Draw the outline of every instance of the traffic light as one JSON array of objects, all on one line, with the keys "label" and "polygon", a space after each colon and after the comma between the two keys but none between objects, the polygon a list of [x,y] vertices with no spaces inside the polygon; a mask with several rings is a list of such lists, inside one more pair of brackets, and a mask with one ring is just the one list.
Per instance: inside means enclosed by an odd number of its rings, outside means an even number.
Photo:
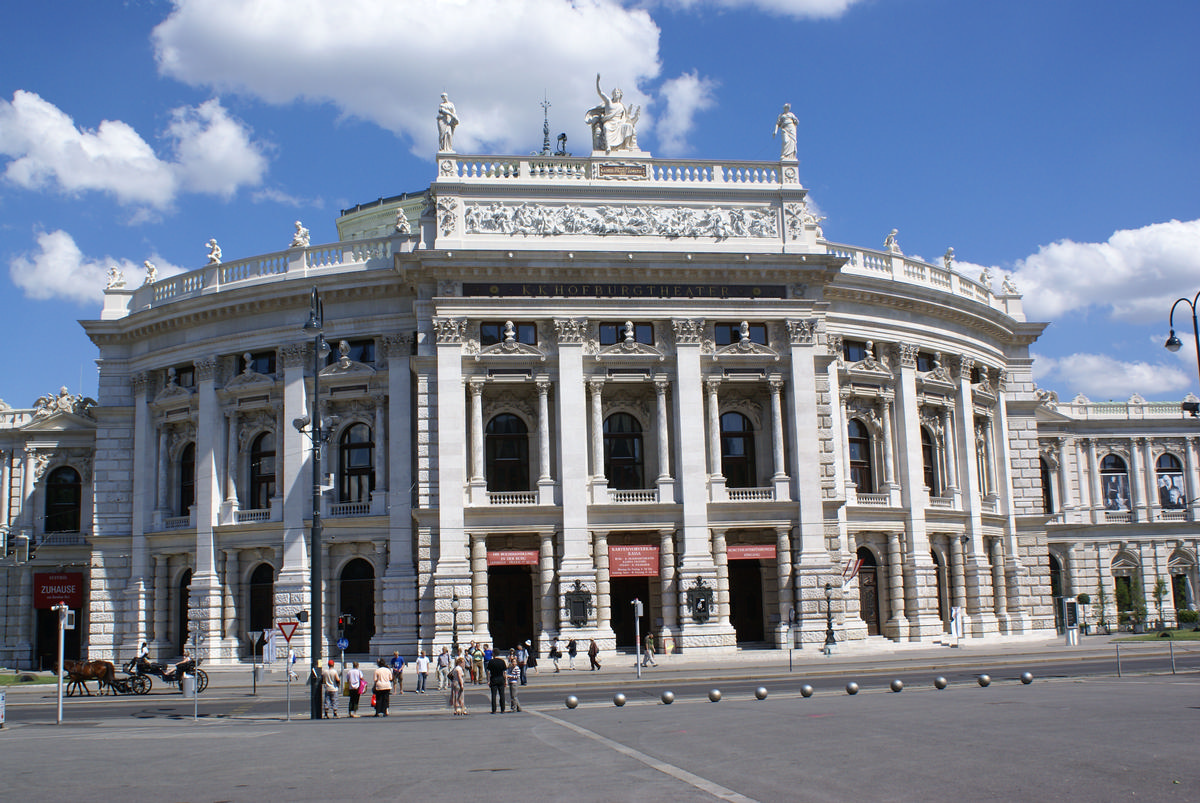
[{"label": "traffic light", "polygon": [[346,616],[341,614],[338,618],[337,626],[339,630],[343,630],[346,625]]}]

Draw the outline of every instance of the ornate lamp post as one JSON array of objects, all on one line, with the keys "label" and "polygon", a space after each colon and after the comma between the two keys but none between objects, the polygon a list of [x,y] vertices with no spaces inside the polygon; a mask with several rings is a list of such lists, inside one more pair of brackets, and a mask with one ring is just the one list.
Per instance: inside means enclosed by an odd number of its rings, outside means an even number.
[{"label": "ornate lamp post", "polygon": [[452,660],[457,659],[459,646],[458,643],[457,616],[460,605],[460,601],[456,592],[452,597],[451,604],[453,620],[452,639]]},{"label": "ornate lamp post", "polygon": [[833,627],[832,614],[832,601],[833,587],[828,581],[824,588],[827,604],[827,625],[825,642],[824,643],[827,650],[837,644]]},{"label": "ornate lamp post", "polygon": [[1174,353],[1180,350],[1182,343],[1175,333],[1173,321],[1173,313],[1180,302],[1185,303],[1191,307],[1193,322],[1194,342],[1197,347],[1197,360],[1198,374],[1200,374],[1200,326],[1197,321],[1197,306],[1200,302],[1200,291],[1191,301],[1185,297],[1178,298],[1172,306],[1169,319],[1170,333],[1169,337],[1164,345],[1166,349]]}]

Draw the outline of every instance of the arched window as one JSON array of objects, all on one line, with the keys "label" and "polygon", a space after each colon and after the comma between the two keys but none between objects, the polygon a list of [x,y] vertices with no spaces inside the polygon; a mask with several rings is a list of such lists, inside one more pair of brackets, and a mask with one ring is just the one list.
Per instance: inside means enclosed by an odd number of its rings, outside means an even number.
[{"label": "arched window", "polygon": [[938,458],[936,444],[933,436],[927,428],[921,427],[921,444],[923,460],[923,468],[924,484],[929,490],[930,495],[934,497],[940,496],[941,491],[938,468]]},{"label": "arched window", "polygon": [[52,470],[46,481],[44,531],[48,533],[57,532],[76,532],[80,530],[82,490],[81,478],[76,470],[66,465]]},{"label": "arched window", "polygon": [[605,473],[610,487],[616,489],[639,489],[644,487],[644,476],[642,430],[638,421],[632,416],[626,413],[617,413],[610,416],[603,423]]},{"label": "arched window", "polygon": [[190,516],[190,508],[195,504],[195,443],[190,443],[185,446],[180,455],[178,467],[178,516]]},{"label": "arched window", "polygon": [[499,414],[487,423],[485,451],[488,490],[497,492],[529,490],[528,432],[524,421],[514,414]]},{"label": "arched window", "polygon": [[847,435],[850,463],[851,480],[859,493],[874,493],[875,488],[872,461],[872,447],[870,434],[866,426],[859,419],[851,419],[848,424]]},{"label": "arched window", "polygon": [[1101,484],[1104,510],[1115,512],[1131,510],[1128,477],[1125,461],[1118,456],[1110,454],[1104,457],[1100,464]]},{"label": "arched window", "polygon": [[1160,507],[1165,510],[1184,510],[1187,505],[1187,498],[1182,467],[1180,460],[1171,454],[1163,454],[1157,461],[1156,465],[1157,487]]},{"label": "arched window", "polygon": [[358,423],[345,429],[340,437],[339,486],[339,502],[368,502],[374,487],[373,457],[374,453],[371,430],[366,424]]},{"label": "arched window", "polygon": [[727,412],[720,417],[721,435],[721,471],[725,478],[727,487],[737,488],[756,487],[756,472],[754,434],[753,427],[748,418],[738,412]]},{"label": "arched window", "polygon": [[1055,513],[1053,498],[1052,487],[1053,476],[1049,465],[1044,458],[1039,458],[1040,477],[1042,488],[1042,504],[1044,513]]},{"label": "arched window", "polygon": [[269,508],[271,499],[275,494],[275,463],[276,451],[274,434],[269,431],[258,436],[253,442],[250,452],[250,469],[249,473],[250,491],[250,509],[261,510]]}]

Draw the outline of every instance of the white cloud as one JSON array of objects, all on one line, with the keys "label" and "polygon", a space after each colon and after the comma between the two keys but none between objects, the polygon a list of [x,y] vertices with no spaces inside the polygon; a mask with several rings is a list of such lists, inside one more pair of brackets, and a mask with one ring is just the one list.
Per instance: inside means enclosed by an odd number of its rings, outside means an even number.
[{"label": "white cloud", "polygon": [[1125,400],[1135,393],[1148,397],[1164,397],[1174,393],[1181,397],[1188,391],[1194,378],[1190,372],[1168,364],[1153,364],[1141,361],[1124,362],[1102,354],[1077,353],[1057,359],[1034,354],[1033,374],[1039,385],[1058,389],[1060,399],[1070,399],[1080,392],[1093,400]]},{"label": "white cloud", "polygon": [[1112,319],[1134,323],[1151,323],[1165,320],[1172,303],[1182,292],[1195,287],[1200,276],[1200,220],[1186,221],[1173,220],[1136,229],[1117,231],[1104,243],[1080,243],[1064,240],[1039,248],[1038,252],[1017,263],[1014,278],[1025,296],[1024,305],[1030,319],[1053,320],[1068,312],[1093,308],[1107,311]]},{"label": "white cloud", "polygon": [[[98,260],[85,257],[69,233],[61,230],[37,234],[38,252],[21,254],[10,261],[9,271],[12,281],[23,290],[26,297],[37,300],[61,299],[81,304],[94,304],[100,300],[110,266],[116,266],[123,272],[128,287],[133,288],[141,285],[145,277],[144,267],[126,259],[119,260],[108,257]],[[182,273],[184,269],[166,262],[153,253],[148,259],[155,265],[160,279]]]},{"label": "white cloud", "polygon": [[[600,71],[606,91],[621,86],[627,103],[646,105],[648,90],[643,87],[658,76],[659,30],[645,9],[626,8],[614,0],[407,0],[358,0],[350,4],[336,0],[175,0],[173,12],[152,34],[161,73],[192,85],[245,94],[277,105],[295,102],[330,103],[346,115],[370,121],[411,140],[413,153],[431,158],[437,148],[435,118],[439,93],[446,90],[462,119],[453,144],[460,153],[487,151],[523,152],[541,144],[543,89],[549,97],[552,132],[569,131],[569,149],[579,153],[590,149],[590,135],[582,120],[588,107],[598,104],[594,77]],[[653,123],[644,109],[639,129],[649,131]]]},{"label": "white cloud", "polygon": [[[0,100],[0,154],[11,158],[3,174],[10,181],[27,189],[55,188],[71,196],[91,191],[109,193],[121,204],[158,209],[168,208],[180,192],[197,192],[229,197],[239,186],[260,184],[267,165],[262,146],[250,141],[250,131],[241,123],[232,118],[215,98],[197,107],[181,107],[171,111],[172,120],[165,133],[175,157],[164,161],[130,125],[120,121],[103,120],[95,130],[80,129],[69,115],[35,93],[17,90],[11,103]],[[145,212],[135,215],[135,220],[145,219]]]},{"label": "white cloud", "polygon": [[763,12],[800,19],[805,18],[836,18],[861,0],[657,0],[658,5],[685,10],[699,9],[710,6],[720,9],[734,9],[753,8]]},{"label": "white cloud", "polygon": [[688,151],[686,139],[692,128],[695,115],[699,112],[711,108],[716,105],[715,92],[717,82],[708,78],[700,78],[695,70],[664,82],[659,93],[666,101],[666,108],[656,127],[660,145],[665,155],[678,156]]},{"label": "white cloud", "polygon": [[268,187],[254,192],[251,197],[255,203],[270,202],[288,206],[320,209],[324,208],[324,201],[321,197],[307,198],[293,195],[275,187]]}]

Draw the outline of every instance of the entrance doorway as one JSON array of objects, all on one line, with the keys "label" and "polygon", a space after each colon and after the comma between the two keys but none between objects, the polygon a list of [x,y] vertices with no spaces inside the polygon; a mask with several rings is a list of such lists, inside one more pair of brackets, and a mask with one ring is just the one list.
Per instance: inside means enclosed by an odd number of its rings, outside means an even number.
[{"label": "entrance doorway", "polygon": [[193,574],[191,569],[186,569],[181,576],[177,588],[178,603],[177,608],[176,639],[174,644],[178,655],[182,655],[190,635],[189,622],[190,600],[190,586]]},{"label": "entrance doorway", "polygon": [[949,610],[949,598],[948,593],[949,585],[946,568],[937,550],[931,550],[931,556],[935,569],[939,616],[943,624],[944,632],[948,633],[952,632]]},{"label": "entrance doorway", "polygon": [[254,645],[254,654],[258,654],[264,642],[261,634],[263,630],[274,630],[274,569],[269,563],[263,563],[254,569],[249,580],[249,612],[247,629],[255,634]]},{"label": "entrance doorway", "polygon": [[365,559],[357,558],[346,564],[340,575],[338,613],[349,616],[342,634],[349,642],[346,652],[366,654],[370,652],[370,640],[375,634],[375,576],[373,566]]},{"label": "entrance doorway", "polygon": [[877,563],[873,552],[866,547],[860,547],[856,553],[856,557],[862,561],[860,567],[858,575],[860,610],[860,614],[867,626],[868,635],[881,635],[880,622]]},{"label": "entrance doorway", "polygon": [[761,566],[759,559],[742,559],[728,561],[730,604],[730,621],[735,631],[736,642],[764,642],[764,633]]},{"label": "entrance doorway", "polygon": [[495,651],[513,649],[527,640],[532,641],[535,635],[533,625],[533,574],[530,566],[519,565],[515,566],[493,566],[488,568],[488,614],[489,634]]},{"label": "entrance doorway", "polygon": [[1063,595],[1062,584],[1062,569],[1058,558],[1053,554],[1049,554],[1050,581],[1054,610],[1056,631],[1064,632],[1063,611],[1062,599]]},{"label": "entrance doorway", "polygon": [[618,649],[626,648],[631,649],[635,648],[637,639],[632,601],[636,598],[642,601],[644,614],[641,624],[641,634],[644,639],[650,620],[650,577],[619,577],[610,579],[610,602],[611,624],[616,637],[616,645]]},{"label": "entrance doorway", "polygon": [[[37,609],[36,614],[36,661],[38,671],[52,668],[58,659],[58,622],[59,614],[55,611],[47,609]],[[64,660],[79,660],[81,649],[82,612],[76,611],[76,629],[64,630]]]}]

